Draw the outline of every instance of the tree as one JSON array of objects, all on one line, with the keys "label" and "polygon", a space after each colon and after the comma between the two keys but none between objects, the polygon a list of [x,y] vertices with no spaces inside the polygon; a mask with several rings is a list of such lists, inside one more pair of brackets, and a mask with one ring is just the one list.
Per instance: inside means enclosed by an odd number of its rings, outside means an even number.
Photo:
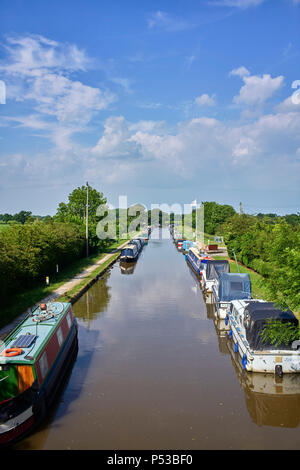
[{"label": "tree", "polygon": [[[85,233],[86,221],[87,188],[88,186],[82,186],[75,189],[69,194],[67,203],[61,202],[58,207],[56,214],[53,219],[60,222],[76,224],[81,232],[81,233]],[[108,242],[108,240],[99,240],[96,231],[97,224],[105,214],[101,216],[97,216],[97,209],[101,206],[106,206],[107,200],[102,194],[90,186],[88,188],[88,231],[89,247],[95,251],[99,248],[103,248]]]},{"label": "tree", "polygon": [[[57,221],[58,220],[63,221],[61,222],[69,221],[73,222],[77,220],[81,222],[85,221],[86,213],[87,191],[87,186],[82,186],[75,189],[69,194],[68,199],[68,203],[60,203],[55,217]],[[89,221],[95,222],[99,219],[97,216],[97,210],[100,205],[106,205],[107,199],[102,195],[104,194],[99,192],[90,186],[89,185],[88,192],[88,205]]]}]

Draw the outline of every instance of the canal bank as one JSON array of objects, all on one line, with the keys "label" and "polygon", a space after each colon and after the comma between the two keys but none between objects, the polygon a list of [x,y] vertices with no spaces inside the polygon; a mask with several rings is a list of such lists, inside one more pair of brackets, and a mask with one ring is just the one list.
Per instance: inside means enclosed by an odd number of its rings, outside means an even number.
[{"label": "canal bank", "polygon": [[109,450],[154,449],[294,449],[299,447],[300,400],[300,377],[284,377],[280,383],[262,374],[246,374],[241,368],[227,338],[216,329],[212,305],[206,305],[198,282],[181,254],[170,240],[158,239],[154,234],[138,259],[134,270],[123,271],[118,260],[74,303],[73,309],[78,322],[79,346],[78,356],[68,381],[47,422],[34,434],[17,445],[17,449],[104,449]]},{"label": "canal bank", "polygon": [[[59,282],[54,282],[53,286],[39,288],[23,294],[19,294],[19,299],[20,309],[21,311],[21,305],[28,305],[27,309],[0,328],[0,339],[3,339],[11,330],[15,328],[18,323],[34,308],[40,303],[45,303],[51,301],[57,300],[74,303],[99,277],[108,267],[116,261],[120,255],[120,250],[129,243],[129,239],[122,243],[123,244],[118,245],[106,254],[103,253],[97,256],[93,256],[94,262],[88,266],[83,270],[81,269],[67,281]],[[47,292],[48,295],[44,296],[43,295]],[[72,265],[68,270],[72,269]],[[86,260],[80,260],[84,262]],[[16,306],[14,308],[16,311]]]}]

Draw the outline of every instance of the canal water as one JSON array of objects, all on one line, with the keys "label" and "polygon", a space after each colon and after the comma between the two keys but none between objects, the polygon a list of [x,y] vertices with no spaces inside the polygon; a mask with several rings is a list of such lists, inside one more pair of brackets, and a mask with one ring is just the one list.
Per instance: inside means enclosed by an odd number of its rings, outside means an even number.
[{"label": "canal water", "polygon": [[117,262],[73,305],[79,328],[79,353],[67,381],[48,418],[37,431],[14,447],[18,449],[105,449],[109,450],[156,449],[299,449],[300,395],[300,374],[277,380],[272,376],[244,373],[225,334],[215,325],[212,305],[206,305],[198,282],[181,254],[170,239],[159,238],[154,233],[135,265],[122,266]]}]

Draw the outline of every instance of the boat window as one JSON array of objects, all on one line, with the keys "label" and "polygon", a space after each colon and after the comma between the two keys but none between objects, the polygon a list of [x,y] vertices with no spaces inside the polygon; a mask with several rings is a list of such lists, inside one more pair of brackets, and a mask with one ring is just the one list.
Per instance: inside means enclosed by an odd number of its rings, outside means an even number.
[{"label": "boat window", "polygon": [[133,250],[131,249],[123,249],[121,253],[122,256],[133,256]]},{"label": "boat window", "polygon": [[230,285],[232,291],[242,291],[243,289],[243,283],[241,282],[231,282]]},{"label": "boat window", "polygon": [[42,379],[44,379],[48,371],[48,363],[47,356],[46,352],[44,352],[40,359],[39,363]]},{"label": "boat window", "polygon": [[68,327],[70,328],[72,323],[71,316],[70,312],[69,312],[66,318],[67,318]]},{"label": "boat window", "polygon": [[60,327],[57,332],[57,338],[59,346],[60,347],[62,345],[63,341],[63,335],[61,327]]}]

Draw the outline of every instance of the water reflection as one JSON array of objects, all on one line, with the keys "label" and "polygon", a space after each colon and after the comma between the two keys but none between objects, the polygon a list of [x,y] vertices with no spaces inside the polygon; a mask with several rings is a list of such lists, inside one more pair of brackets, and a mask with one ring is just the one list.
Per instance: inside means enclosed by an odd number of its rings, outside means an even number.
[{"label": "water reflection", "polygon": [[182,255],[169,240],[164,240],[160,229],[157,237],[153,237],[141,254],[132,275],[122,275],[119,261],[95,283],[73,307],[79,323],[79,355],[67,387],[51,421],[35,441],[31,441],[30,448],[57,449],[172,449],[267,448],[298,447],[300,434],[292,429],[299,425],[299,412],[300,374],[293,383],[292,377],[285,377],[283,382],[274,382],[273,378],[258,374],[245,374],[228,347],[226,335],[222,326],[215,321],[214,304],[205,304],[198,280],[193,275]]},{"label": "water reflection", "polygon": [[108,285],[108,281],[110,277],[111,273],[111,269],[108,269],[103,275],[85,294],[76,302],[76,314],[77,318],[80,318],[86,322],[90,325],[92,321],[96,319],[100,313],[107,309],[109,303],[111,298],[110,289]]},{"label": "water reflection", "polygon": [[227,339],[227,346],[230,353],[235,372],[243,389],[247,409],[253,422],[259,426],[266,426],[292,428],[298,427],[300,420],[300,374],[286,374],[281,378],[271,374],[248,372],[243,369],[239,355],[234,352],[233,342]]},{"label": "water reflection", "polygon": [[119,262],[120,270],[121,270],[121,274],[133,274],[136,266],[137,262]]}]

